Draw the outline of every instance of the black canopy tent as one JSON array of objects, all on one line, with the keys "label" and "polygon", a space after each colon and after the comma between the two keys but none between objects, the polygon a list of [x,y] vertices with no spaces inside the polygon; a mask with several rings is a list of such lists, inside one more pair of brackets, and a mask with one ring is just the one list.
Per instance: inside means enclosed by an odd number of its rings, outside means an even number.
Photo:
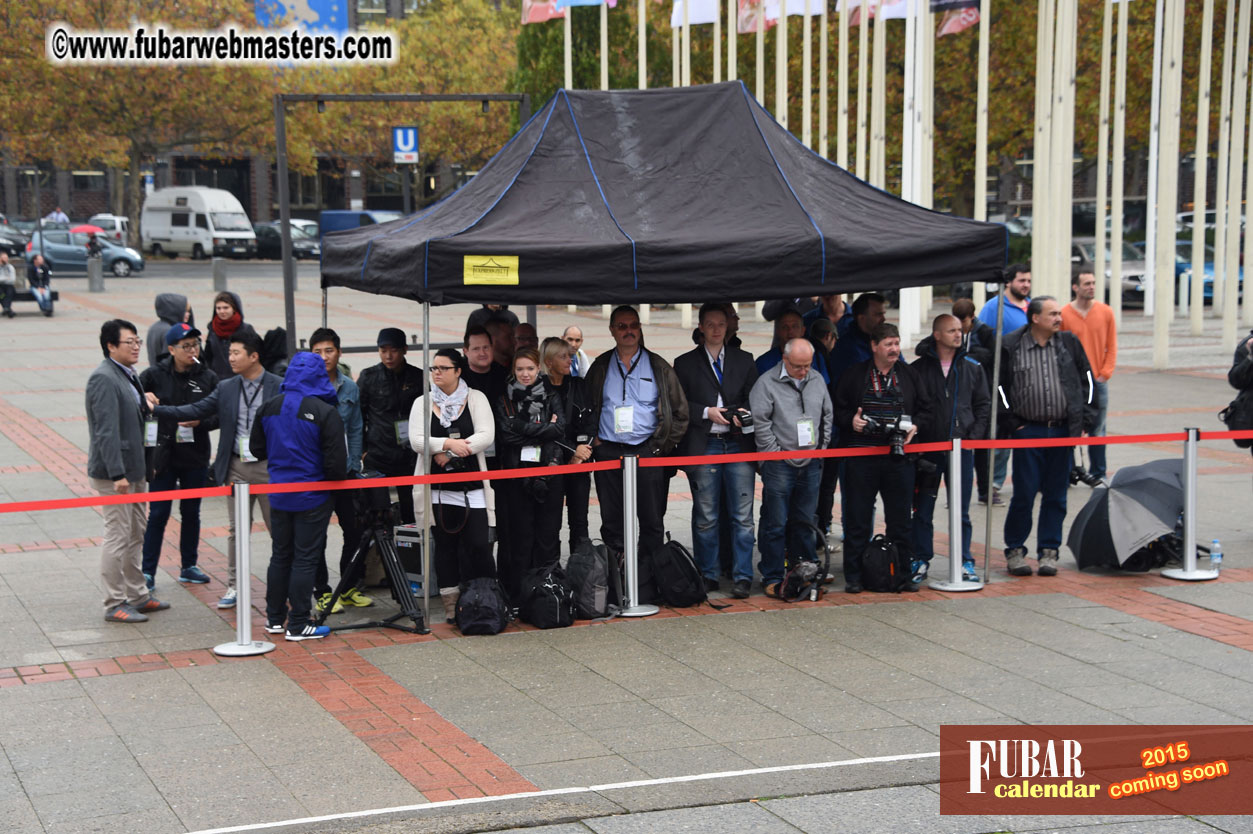
[{"label": "black canopy tent", "polygon": [[967,281],[999,280],[1006,259],[1007,234],[1003,226],[949,216],[913,205],[865,183],[804,147],[736,82],[685,88],[607,91],[559,91],[465,187],[413,217],[327,235],[322,258],[323,287],[339,286],[433,303],[598,304],[616,302],[682,303],[731,298],[742,301]]}]

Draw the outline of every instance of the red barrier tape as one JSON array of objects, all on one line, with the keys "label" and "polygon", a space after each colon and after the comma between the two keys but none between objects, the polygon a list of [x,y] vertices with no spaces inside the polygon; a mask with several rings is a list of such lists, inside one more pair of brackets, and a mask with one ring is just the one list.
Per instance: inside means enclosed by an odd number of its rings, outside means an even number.
[{"label": "red barrier tape", "polygon": [[[843,447],[832,449],[822,449],[695,456],[647,458],[641,458],[638,465],[642,468],[669,467],[683,467],[697,465],[712,465],[725,463],[780,460],[792,460],[822,458],[862,457],[888,454],[891,449],[887,445],[873,447]],[[910,444],[906,449],[911,453],[939,452],[949,451],[951,447],[949,441],[932,443]]]},{"label": "red barrier tape", "polygon": [[0,514],[9,513],[97,506],[142,503],[157,501],[169,501],[177,499],[229,496],[233,490],[228,486],[182,490],[120,494],[116,495],[18,502],[0,504]]},{"label": "red barrier tape", "polygon": [[425,484],[457,483],[486,480],[501,480],[610,470],[621,468],[620,460],[607,461],[544,467],[532,467],[447,474],[404,476],[304,483],[256,484],[251,487],[252,494],[269,494],[354,489]]}]

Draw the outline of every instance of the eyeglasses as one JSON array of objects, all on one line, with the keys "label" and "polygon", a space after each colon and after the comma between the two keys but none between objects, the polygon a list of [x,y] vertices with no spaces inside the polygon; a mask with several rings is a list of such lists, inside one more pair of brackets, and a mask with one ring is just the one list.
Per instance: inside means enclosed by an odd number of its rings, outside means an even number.
[{"label": "eyeglasses", "polygon": [[641,326],[639,322],[633,322],[629,323],[618,323],[613,325],[613,329],[620,331],[639,330]]},{"label": "eyeglasses", "polygon": [[177,345],[175,346],[178,350],[189,353],[200,351],[200,346],[197,342],[192,344],[184,345]]},{"label": "eyeglasses", "polygon": [[138,338],[129,338],[131,339],[122,340],[118,343],[121,345],[125,345],[129,347],[139,347],[143,345],[143,340]]},{"label": "eyeglasses", "polygon": [[428,368],[431,373],[441,373],[456,371],[456,366],[441,366],[433,365]]}]

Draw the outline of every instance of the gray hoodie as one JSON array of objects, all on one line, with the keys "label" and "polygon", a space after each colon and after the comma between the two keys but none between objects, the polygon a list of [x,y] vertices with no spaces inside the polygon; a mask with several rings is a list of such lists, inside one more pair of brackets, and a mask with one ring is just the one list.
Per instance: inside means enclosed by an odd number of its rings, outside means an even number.
[{"label": "gray hoodie", "polygon": [[[150,328],[146,337],[149,365],[155,367],[160,357],[167,352],[166,336],[173,325],[182,322],[184,313],[187,309],[188,301],[186,296],[174,293],[161,293],[156,296],[154,305],[158,320]],[[194,322],[189,316],[188,323],[194,327]]]},{"label": "gray hoodie", "polygon": [[[833,409],[827,387],[819,373],[811,368],[798,387],[795,380],[785,374],[782,361],[759,377],[752,389],[749,398],[755,431],[756,451],[763,452],[827,448],[832,438]],[[799,425],[803,419],[811,422],[813,436],[808,444],[801,445],[798,438]],[[805,458],[786,461],[799,469],[817,460]]]}]

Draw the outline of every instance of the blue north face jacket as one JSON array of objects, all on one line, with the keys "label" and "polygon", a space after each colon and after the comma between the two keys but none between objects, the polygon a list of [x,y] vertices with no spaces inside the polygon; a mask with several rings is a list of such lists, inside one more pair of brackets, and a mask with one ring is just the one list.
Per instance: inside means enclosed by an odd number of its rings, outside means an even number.
[{"label": "blue north face jacket", "polygon": [[[266,460],[271,483],[295,483],[345,479],[347,475],[347,447],[344,427],[336,406],[336,395],[321,357],[309,352],[298,352],[290,363],[281,388],[282,393],[263,404],[254,421],[250,442],[251,453],[260,460]],[[297,512],[317,508],[334,499],[331,491],[279,493],[270,495],[271,507],[282,511]]]}]

